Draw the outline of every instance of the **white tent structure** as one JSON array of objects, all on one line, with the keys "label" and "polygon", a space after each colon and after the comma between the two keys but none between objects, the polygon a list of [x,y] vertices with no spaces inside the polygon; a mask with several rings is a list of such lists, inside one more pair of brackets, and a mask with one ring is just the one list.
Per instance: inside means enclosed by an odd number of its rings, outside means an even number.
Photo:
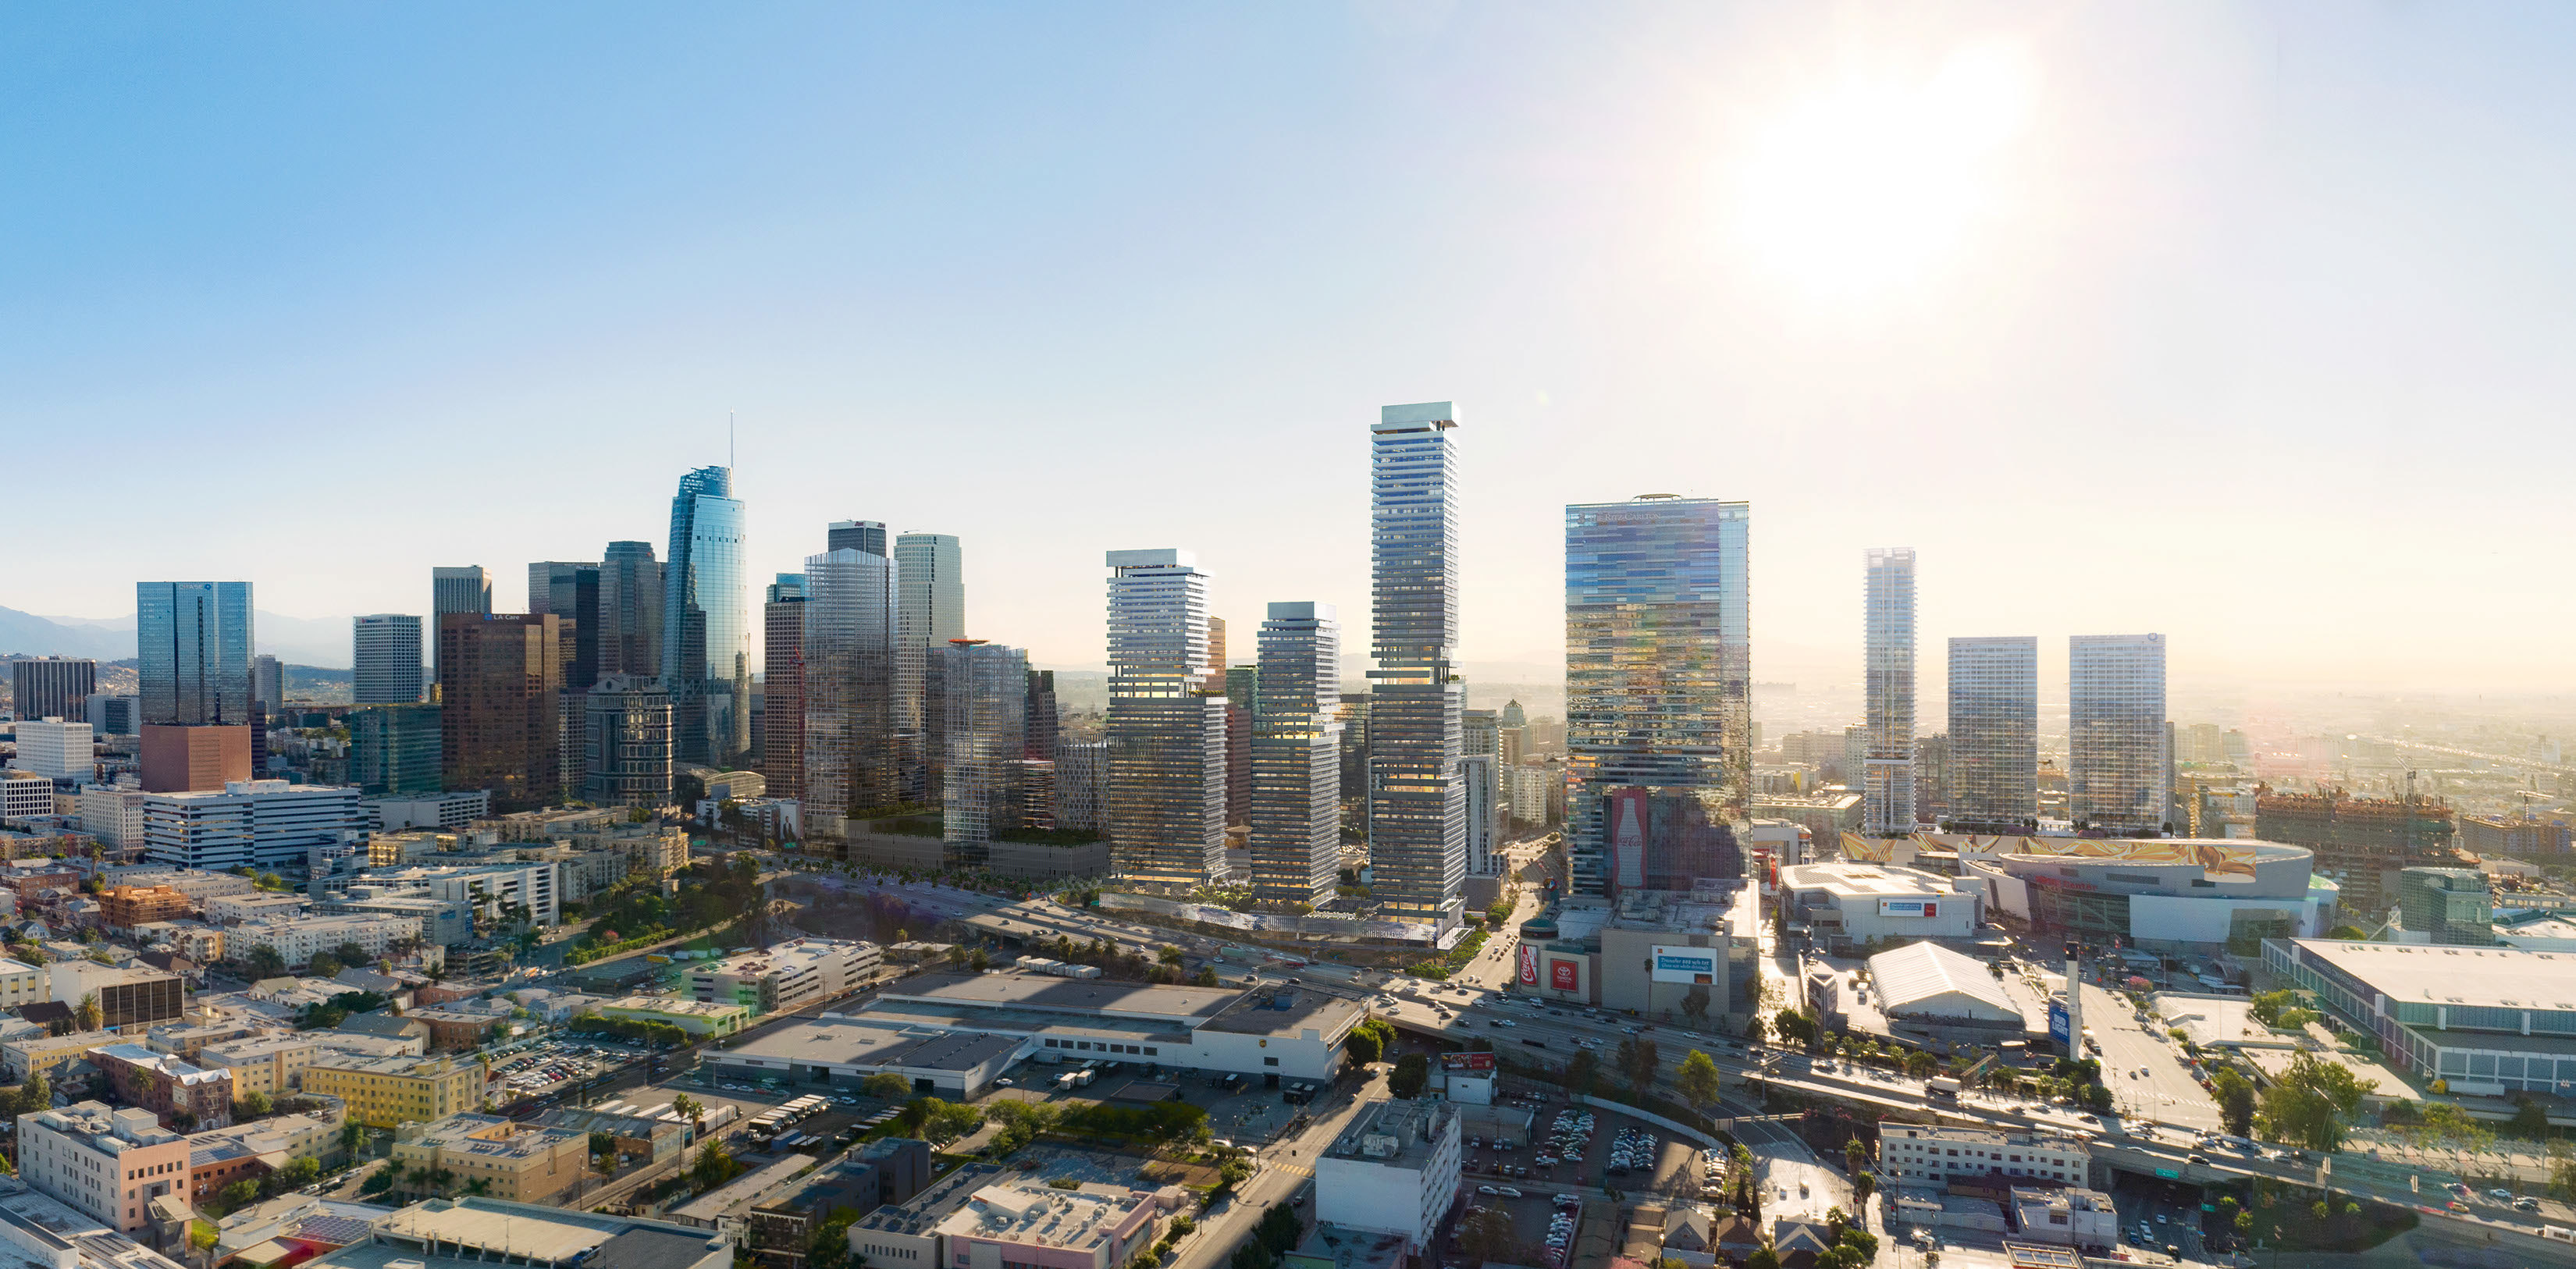
[{"label": "white tent structure", "polygon": [[1882,1012],[1891,1019],[1962,1020],[1996,1023],[2021,1023],[2021,1011],[1984,962],[1929,942],[1918,942],[1870,957],[1868,965]]}]

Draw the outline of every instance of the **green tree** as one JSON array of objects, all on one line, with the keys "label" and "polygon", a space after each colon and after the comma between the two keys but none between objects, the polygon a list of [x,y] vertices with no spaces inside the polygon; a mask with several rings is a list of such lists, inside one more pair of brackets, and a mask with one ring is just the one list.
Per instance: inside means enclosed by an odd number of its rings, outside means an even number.
[{"label": "green tree", "polygon": [[2519,1100],[2515,1113],[2508,1124],[2508,1130],[2516,1136],[2531,1140],[2546,1140],[2549,1127],[2547,1109],[2535,1099],[2525,1096]]},{"label": "green tree", "polygon": [[2547,1148],[2548,1187],[2553,1195],[2564,1202],[2576,1202],[2576,1153],[2563,1141],[2552,1141]]},{"label": "green tree", "polygon": [[2290,1065],[2263,1095],[2257,1105],[2256,1123],[2270,1138],[2324,1153],[2336,1150],[2344,1139],[2349,1118],[2357,1111],[2362,1099],[2377,1084],[2357,1078],[2350,1069],[2303,1052],[2293,1057]]},{"label": "green tree", "polygon": [[237,1119],[253,1120],[265,1117],[272,1113],[271,1099],[265,1094],[255,1090],[236,1096],[234,1108]]},{"label": "green tree", "polygon": [[1007,1155],[1021,1148],[1052,1127],[1058,1118],[1058,1109],[1050,1104],[1004,1099],[992,1102],[986,1109],[987,1116],[1000,1125],[993,1139],[993,1147],[998,1154]]},{"label": "green tree", "polygon": [[253,1181],[240,1180],[231,1183],[222,1188],[216,1196],[217,1202],[224,1210],[229,1211],[258,1200],[258,1187]]},{"label": "green tree", "polygon": [[1761,1246],[1747,1255],[1744,1269],[1781,1269],[1780,1258],[1774,1249],[1768,1246]]},{"label": "green tree", "polygon": [[261,945],[252,948],[245,956],[244,961],[249,970],[250,977],[255,981],[283,976],[287,970],[282,956],[273,946]]},{"label": "green tree", "polygon": [[103,1027],[103,1011],[98,994],[94,991],[83,994],[73,1011],[75,1030],[82,1032],[97,1031]]},{"label": "green tree", "polygon": [[1685,1057],[1678,1068],[1675,1080],[1675,1088],[1693,1108],[1704,1111],[1719,1100],[1722,1092],[1722,1078],[1713,1060],[1703,1052],[1693,1049]]},{"label": "green tree", "polygon": [[1460,1222],[1457,1231],[1461,1252],[1466,1262],[1505,1263],[1519,1259],[1520,1247],[1508,1214],[1496,1208],[1483,1208],[1471,1213]]},{"label": "green tree", "polygon": [[1939,1069],[1939,1060],[1930,1052],[1918,1049],[1908,1051],[1903,1060],[1904,1069],[1909,1076],[1916,1078],[1929,1078]]},{"label": "green tree", "polygon": [[201,1257],[213,1250],[220,1242],[220,1229],[214,1223],[202,1220],[192,1220],[189,1225],[188,1242],[191,1249]]},{"label": "green tree", "polygon": [[1869,1161],[1869,1151],[1867,1143],[1856,1137],[1847,1142],[1844,1151],[1847,1172],[1857,1177],[1865,1170]]},{"label": "green tree", "polygon": [[1653,1041],[1641,1038],[1622,1040],[1614,1052],[1614,1066],[1621,1077],[1634,1091],[1641,1093],[1652,1085],[1660,1060],[1659,1050]]},{"label": "green tree", "polygon": [[318,952],[313,955],[308,965],[308,977],[327,978],[335,977],[345,966],[332,954],[325,952]]},{"label": "green tree", "polygon": [[2370,935],[2358,926],[2346,923],[2335,926],[2325,934],[2325,938],[2334,940],[2357,941],[2366,941]]},{"label": "green tree", "polygon": [[1599,1059],[1590,1050],[1578,1050],[1565,1066],[1563,1073],[1563,1085],[1571,1093],[1577,1095],[1587,1095],[1597,1086],[1600,1073]]},{"label": "green tree", "polygon": [[1389,1091],[1394,1097],[1408,1099],[1420,1096],[1428,1082],[1428,1058],[1422,1053],[1408,1053],[1398,1059],[1389,1077]]},{"label": "green tree", "polygon": [[1348,1033],[1344,1042],[1346,1054],[1350,1062],[1363,1065],[1380,1061],[1383,1054],[1382,1044],[1376,1034],[1362,1025]]},{"label": "green tree", "polygon": [[1743,1033],[1743,1038],[1747,1044],[1758,1046],[1764,1043],[1768,1030],[1764,1020],[1756,1013],[1747,1019]]},{"label": "green tree", "polygon": [[2214,1097],[2218,1104],[2226,1131],[2232,1135],[2245,1136],[2250,1132],[2255,1115],[2256,1093],[2250,1081],[2235,1069],[2222,1067],[2216,1070],[2211,1077]]},{"label": "green tree", "polygon": [[881,1072],[870,1076],[860,1084],[859,1090],[863,1095],[889,1101],[901,1100],[909,1096],[912,1090],[910,1083],[904,1076],[890,1072]]},{"label": "green tree", "polygon": [[692,1176],[701,1192],[712,1190],[733,1178],[741,1169],[741,1165],[736,1162],[720,1141],[709,1141],[701,1149],[692,1167]]}]

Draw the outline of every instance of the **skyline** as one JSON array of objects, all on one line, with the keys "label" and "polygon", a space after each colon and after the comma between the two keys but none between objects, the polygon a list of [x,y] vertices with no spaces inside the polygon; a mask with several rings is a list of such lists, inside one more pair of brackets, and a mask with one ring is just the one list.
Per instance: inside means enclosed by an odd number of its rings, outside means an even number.
[{"label": "skyline", "polygon": [[[2570,382],[2560,367],[2570,89],[2548,73],[2563,13],[2083,12],[2036,22],[1964,7],[1934,14],[1630,13],[1595,23],[1475,9],[1281,15],[753,14],[714,42],[693,22],[645,14],[591,59],[565,56],[597,29],[576,10],[508,16],[489,45],[413,14],[107,25],[74,13],[19,15],[22,96],[55,102],[43,131],[16,133],[28,179],[57,197],[0,208],[9,239],[54,249],[8,256],[0,405],[38,470],[94,472],[106,437],[119,477],[38,482],[20,496],[35,522],[81,524],[88,565],[14,580],[0,607],[115,620],[138,579],[250,580],[267,608],[307,619],[426,611],[432,565],[482,564],[511,612],[529,561],[597,559],[608,540],[663,541],[672,481],[726,456],[726,412],[738,409],[750,580],[794,571],[838,518],[961,538],[971,635],[1028,649],[1036,665],[1105,666],[1098,553],[1156,543],[1194,550],[1230,629],[1252,631],[1270,600],[1334,602],[1367,645],[1366,465],[1346,437],[1384,403],[1453,399],[1461,416],[1462,663],[1562,671],[1562,508],[1654,491],[1751,502],[1753,676],[1860,663],[1848,560],[1891,540],[1921,551],[1919,637],[2039,636],[2043,684],[2063,684],[2067,634],[2165,633],[2177,699],[2212,681],[2543,694],[2572,686],[2553,631],[2564,604],[2522,576],[2551,526],[2544,500],[2495,497],[2487,436],[2543,469],[2576,445],[2550,424]],[[1867,240],[1923,250],[1863,299],[1846,273],[1782,282],[1816,243],[1735,239],[1777,229],[1776,199],[1836,177],[1781,165],[1782,147],[1833,144],[1872,103],[1911,92],[1989,128],[1931,180],[1946,218]],[[1119,496],[1123,455],[1182,454],[1202,477]],[[212,483],[258,501],[175,535],[167,509]],[[397,477],[433,491],[450,514],[412,515],[376,491]],[[693,114],[662,98],[678,78],[742,89]],[[471,72],[489,99],[424,113],[416,99]]]}]

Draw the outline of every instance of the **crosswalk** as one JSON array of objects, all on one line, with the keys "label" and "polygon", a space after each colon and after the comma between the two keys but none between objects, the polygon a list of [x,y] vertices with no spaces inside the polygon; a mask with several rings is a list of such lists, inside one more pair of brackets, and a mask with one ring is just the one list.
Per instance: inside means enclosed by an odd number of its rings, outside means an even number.
[{"label": "crosswalk", "polygon": [[1301,1177],[1311,1177],[1315,1175],[1315,1170],[1312,1165],[1295,1163],[1276,1163],[1272,1165],[1276,1170]]}]

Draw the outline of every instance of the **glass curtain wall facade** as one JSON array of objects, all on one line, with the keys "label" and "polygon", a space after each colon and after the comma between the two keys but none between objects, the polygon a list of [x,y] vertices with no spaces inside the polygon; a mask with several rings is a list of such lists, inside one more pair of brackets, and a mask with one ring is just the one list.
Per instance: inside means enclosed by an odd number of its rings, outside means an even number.
[{"label": "glass curtain wall facade", "polygon": [[977,867],[989,861],[988,849],[996,834],[1021,827],[1019,778],[1024,757],[1028,675],[1024,650],[969,639],[951,639],[933,653],[942,658],[944,760],[942,764],[942,806],[945,841],[951,863]]},{"label": "glass curtain wall facade", "polygon": [[2069,773],[2070,814],[2079,824],[2118,833],[2152,833],[2164,829],[2170,801],[2170,734],[2167,717],[2165,642],[2161,634],[2070,637],[2070,718]]},{"label": "glass curtain wall facade", "polygon": [[657,676],[608,675],[583,694],[586,799],[600,806],[657,807],[669,805],[673,796],[672,717],[670,699]]},{"label": "glass curtain wall facade", "polygon": [[351,779],[369,796],[404,796],[443,792],[442,771],[441,705],[396,703],[365,706],[351,710],[347,717],[351,735]]},{"label": "glass curtain wall facade", "polygon": [[884,555],[847,547],[806,558],[802,650],[804,802],[825,814],[849,816],[891,810],[903,802],[895,742],[897,565]]},{"label": "glass curtain wall facade", "polygon": [[542,562],[529,564],[528,612],[558,616],[569,629],[570,657],[565,676],[565,690],[576,694],[587,692],[599,676],[600,592],[601,566],[585,562]]},{"label": "glass curtain wall facade", "polygon": [[1916,711],[1916,555],[1911,548],[1872,548],[1865,552],[1865,721],[1868,748],[1864,761],[1864,830],[1876,836],[1909,833],[1915,825],[1913,775]]},{"label": "glass curtain wall facade", "polygon": [[1107,552],[1109,697],[1106,724],[1109,765],[1106,814],[1114,870],[1135,883],[1193,887],[1224,869],[1225,755],[1225,698],[1204,692],[1208,641],[1208,579],[1187,550],[1153,549]]},{"label": "glass curtain wall facade", "polygon": [[912,737],[907,747],[912,759],[907,772],[907,797],[924,802],[941,797],[938,768],[944,749],[939,739],[945,708],[929,696],[933,654],[950,640],[964,636],[962,562],[959,539],[952,534],[908,533],[895,536],[892,553],[900,578],[898,614],[898,730]]},{"label": "glass curtain wall facade", "polygon": [[2037,752],[2037,637],[1975,637],[1948,641],[1947,683],[1950,772],[1947,815],[1956,831],[2003,833],[2031,831],[2038,815]]},{"label": "glass curtain wall facade", "polygon": [[436,634],[445,615],[452,613],[486,615],[492,612],[490,578],[481,566],[433,567],[433,593],[430,620],[432,640],[432,684],[440,683],[438,658],[441,650],[436,641]]},{"label": "glass curtain wall facade", "polygon": [[1257,637],[1258,672],[1243,676],[1256,695],[1237,706],[1251,709],[1249,845],[1255,899],[1320,906],[1333,899],[1340,863],[1340,755],[1342,724],[1335,720],[1340,703],[1340,629],[1335,605],[1309,602],[1271,603]]},{"label": "glass curtain wall facade", "polygon": [[653,545],[639,541],[608,542],[600,568],[598,605],[601,628],[597,644],[598,673],[653,677],[662,675],[661,618],[665,584],[662,565],[656,560]]},{"label": "glass curtain wall facade", "polygon": [[1384,406],[1372,429],[1372,640],[1369,820],[1372,893],[1382,918],[1438,923],[1458,916],[1465,869],[1465,791],[1456,769],[1462,750],[1463,685],[1451,671],[1459,637],[1459,485],[1452,402]]},{"label": "glass curtain wall facade", "polygon": [[138,582],[138,650],[140,695],[144,724],[246,726],[251,722],[252,700],[251,666],[254,640],[252,588],[249,582]]},{"label": "glass curtain wall facade", "polygon": [[803,642],[805,575],[780,573],[766,591],[764,613],[764,663],[761,762],[768,797],[803,800],[804,687]]},{"label": "glass curtain wall facade", "polygon": [[404,614],[375,614],[353,618],[353,704],[414,704],[423,698],[424,647],[421,617]]},{"label": "glass curtain wall facade", "polygon": [[552,615],[451,613],[442,617],[440,630],[442,778],[447,790],[489,789],[494,810],[532,809],[549,805],[563,795],[562,630]]},{"label": "glass curtain wall facade", "polygon": [[749,626],[746,605],[746,505],[730,496],[730,468],[710,466],[683,475],[673,501],[663,607],[662,678],[673,699],[676,761],[726,767],[733,765],[749,749],[750,699]]},{"label": "glass curtain wall facade", "polygon": [[1740,833],[1750,817],[1752,777],[1748,562],[1749,503],[1656,495],[1625,502],[1568,506],[1566,535],[1568,845],[1572,892],[1600,896],[1637,888],[1689,890],[1696,877],[1742,877]]}]

